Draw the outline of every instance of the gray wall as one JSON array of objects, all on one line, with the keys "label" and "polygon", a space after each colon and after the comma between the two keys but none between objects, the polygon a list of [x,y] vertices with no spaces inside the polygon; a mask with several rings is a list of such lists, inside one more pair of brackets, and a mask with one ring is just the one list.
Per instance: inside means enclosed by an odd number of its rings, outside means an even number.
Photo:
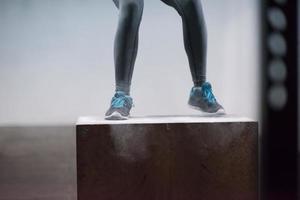
[{"label": "gray wall", "polygon": [[[29,124],[66,123],[75,122],[79,115],[103,115],[108,107],[114,89],[113,46],[114,34],[116,29],[118,12],[111,1],[95,0],[82,1],[78,0],[0,0],[0,125],[11,124]],[[258,44],[259,20],[258,0],[207,0],[203,2],[208,29],[209,42],[208,57],[208,77],[220,102],[225,106],[227,112],[258,119],[259,81],[259,48]],[[158,0],[145,0],[145,10],[140,32],[140,47],[133,80],[132,94],[136,107],[131,114],[135,115],[184,114],[194,114],[198,113],[187,108],[187,100],[192,83],[187,60],[183,46],[181,22],[179,17],[175,11]]]}]

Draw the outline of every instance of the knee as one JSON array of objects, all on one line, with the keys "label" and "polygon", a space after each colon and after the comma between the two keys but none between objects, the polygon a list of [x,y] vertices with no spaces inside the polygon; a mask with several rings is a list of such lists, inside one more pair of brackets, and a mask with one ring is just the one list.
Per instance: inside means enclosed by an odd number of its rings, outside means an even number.
[{"label": "knee", "polygon": [[201,1],[199,0],[182,0],[181,2],[180,0],[180,5],[179,5],[181,9],[179,9],[179,12],[182,17],[191,18],[192,18],[197,21],[203,21],[204,19],[204,17],[202,9]]},{"label": "knee", "polygon": [[181,4],[181,7],[184,9],[190,9],[188,10],[199,7],[200,3],[200,0],[185,0],[181,1],[182,6]]},{"label": "knee", "polygon": [[121,12],[125,13],[124,14],[124,17],[128,19],[139,19],[142,14],[143,10],[143,4],[141,0],[128,0],[123,2],[121,6]]}]

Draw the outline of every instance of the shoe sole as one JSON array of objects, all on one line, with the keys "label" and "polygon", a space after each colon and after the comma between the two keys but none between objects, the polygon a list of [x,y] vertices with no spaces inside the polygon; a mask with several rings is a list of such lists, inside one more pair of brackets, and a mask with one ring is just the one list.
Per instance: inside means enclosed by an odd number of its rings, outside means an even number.
[{"label": "shoe sole", "polygon": [[191,106],[193,105],[188,104],[189,107],[195,110],[199,111],[205,115],[206,116],[217,116],[226,115],[226,113],[224,109],[219,109],[217,112],[211,113],[203,111],[202,109],[196,106]]},{"label": "shoe sole", "polygon": [[108,120],[128,120],[129,118],[129,116],[123,116],[118,112],[113,112],[111,115],[107,116],[105,116],[105,119]]}]

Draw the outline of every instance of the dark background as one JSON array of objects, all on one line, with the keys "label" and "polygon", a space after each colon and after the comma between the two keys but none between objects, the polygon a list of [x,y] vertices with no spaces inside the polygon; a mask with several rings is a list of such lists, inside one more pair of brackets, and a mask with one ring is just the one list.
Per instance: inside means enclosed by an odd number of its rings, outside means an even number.
[{"label": "dark background", "polygon": [[[262,146],[262,166],[262,194],[265,199],[298,199],[297,193],[298,185],[298,151],[299,101],[298,96],[299,89],[298,74],[299,76],[298,51],[299,44],[298,41],[298,1],[266,0],[262,2],[262,15],[261,13],[262,25],[261,51],[262,59],[261,65],[262,73],[262,118],[261,122]],[[269,75],[272,61],[281,60],[287,73],[287,77],[283,80],[274,79]],[[273,24],[270,19],[270,11],[275,8],[283,15],[277,18]],[[286,22],[284,26],[278,24],[280,18],[284,18]],[[277,102],[284,96],[284,105]],[[277,94],[275,95],[270,95],[275,89]]]}]

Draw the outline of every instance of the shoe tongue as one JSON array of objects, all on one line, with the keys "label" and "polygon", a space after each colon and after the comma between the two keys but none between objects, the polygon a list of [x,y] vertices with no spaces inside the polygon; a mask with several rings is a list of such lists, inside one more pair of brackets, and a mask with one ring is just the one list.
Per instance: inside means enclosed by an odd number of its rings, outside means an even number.
[{"label": "shoe tongue", "polygon": [[119,98],[118,97],[126,96],[126,93],[121,91],[117,91],[115,94],[115,97]]}]

